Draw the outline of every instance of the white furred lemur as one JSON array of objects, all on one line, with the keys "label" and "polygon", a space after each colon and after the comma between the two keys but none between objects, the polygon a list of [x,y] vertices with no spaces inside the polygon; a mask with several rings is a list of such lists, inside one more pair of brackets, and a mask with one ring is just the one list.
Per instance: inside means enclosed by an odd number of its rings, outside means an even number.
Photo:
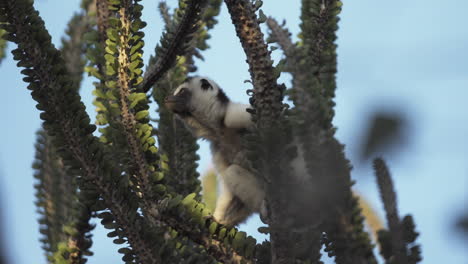
[{"label": "white furred lemur", "polygon": [[210,142],[214,165],[221,178],[224,190],[218,199],[213,217],[220,223],[231,226],[243,221],[254,212],[260,212],[265,195],[262,185],[256,177],[243,165],[245,160],[240,141],[241,135],[253,125],[250,114],[246,110],[250,107],[249,105],[232,102],[215,82],[207,78],[201,77],[191,77],[178,87],[171,96],[165,98],[165,106],[175,113],[177,117],[181,119],[197,138],[204,138]]}]

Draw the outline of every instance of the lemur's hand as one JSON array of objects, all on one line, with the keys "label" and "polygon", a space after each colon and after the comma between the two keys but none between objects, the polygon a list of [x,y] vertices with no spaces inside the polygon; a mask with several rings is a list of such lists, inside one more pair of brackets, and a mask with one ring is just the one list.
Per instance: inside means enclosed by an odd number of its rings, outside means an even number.
[{"label": "lemur's hand", "polygon": [[188,96],[186,96],[180,95],[174,95],[168,96],[164,99],[164,103],[167,108],[173,112],[179,114],[189,113],[188,101],[186,97]]}]

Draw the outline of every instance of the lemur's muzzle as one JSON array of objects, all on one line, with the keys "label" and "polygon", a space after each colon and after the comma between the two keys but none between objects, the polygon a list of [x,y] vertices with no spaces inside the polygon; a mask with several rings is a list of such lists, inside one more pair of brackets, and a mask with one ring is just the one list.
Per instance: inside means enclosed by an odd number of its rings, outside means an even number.
[{"label": "lemur's muzzle", "polygon": [[164,100],[164,103],[167,108],[175,113],[180,114],[185,114],[189,113],[188,100],[189,99],[185,96],[179,96],[169,95],[171,96],[167,96]]}]

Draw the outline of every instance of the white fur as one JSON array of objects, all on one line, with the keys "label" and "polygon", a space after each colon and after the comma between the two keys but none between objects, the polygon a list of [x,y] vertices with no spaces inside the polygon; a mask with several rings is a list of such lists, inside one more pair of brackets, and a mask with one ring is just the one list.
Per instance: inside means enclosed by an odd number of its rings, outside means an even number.
[{"label": "white fur", "polygon": [[251,172],[244,168],[235,164],[233,164],[224,171],[222,173],[223,180],[226,186],[228,186],[230,191],[244,202],[248,208],[254,211],[258,212],[264,197],[264,192],[255,176]]},{"label": "white fur", "polygon": [[226,114],[224,118],[224,123],[226,127],[239,129],[240,128],[247,128],[252,126],[253,124],[251,120],[251,115],[246,111],[249,107],[249,105],[231,102],[230,102],[227,107]]}]

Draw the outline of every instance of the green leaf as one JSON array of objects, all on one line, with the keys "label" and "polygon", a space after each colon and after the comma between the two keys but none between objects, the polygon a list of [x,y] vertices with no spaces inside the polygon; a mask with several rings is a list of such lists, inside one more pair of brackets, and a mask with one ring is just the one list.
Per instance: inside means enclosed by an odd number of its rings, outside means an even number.
[{"label": "green leaf", "polygon": [[136,86],[140,84],[143,80],[143,77],[139,76],[135,81],[134,85]]},{"label": "green leaf", "polygon": [[236,234],[236,232],[237,232],[235,228],[231,228],[231,229],[228,234],[229,239],[230,238],[234,238]]},{"label": "green leaf", "polygon": [[138,59],[136,60],[131,63],[130,62],[129,68],[132,72],[133,71],[141,64],[141,61]]},{"label": "green leaf", "polygon": [[132,55],[136,52],[141,48],[143,47],[144,43],[143,41],[139,41],[137,44],[132,47],[130,51],[130,55]]},{"label": "green leaf", "polygon": [[146,94],[144,93],[131,93],[128,98],[131,103],[129,107],[130,107],[130,109],[134,108],[140,101],[146,100]]},{"label": "green leaf", "polygon": [[188,195],[181,201],[181,204],[185,205],[189,205],[193,204],[194,200],[195,196],[196,198],[196,193],[192,193]]},{"label": "green leaf", "polygon": [[104,57],[107,63],[112,64],[114,64],[117,58],[111,54],[105,54]]},{"label": "green leaf", "polygon": [[156,141],[153,137],[149,137],[146,141],[146,143],[149,143],[147,144],[152,145],[156,143]]},{"label": "green leaf", "polygon": [[131,254],[132,252],[133,251],[129,248],[120,248],[118,251],[119,253],[124,254]]},{"label": "green leaf", "polygon": [[241,231],[242,232],[237,232],[235,236],[234,235],[233,244],[234,248],[239,249],[241,249],[245,242],[246,236],[247,238],[246,233]]},{"label": "green leaf", "polygon": [[270,232],[268,227],[264,226],[263,227],[259,227],[258,229],[258,233],[259,232],[263,234],[269,234],[269,232]]},{"label": "green leaf", "polygon": [[141,111],[137,113],[136,112],[135,119],[140,120],[145,118],[149,115],[149,111],[147,110],[143,110]]},{"label": "green leaf", "polygon": [[112,54],[112,55],[116,53],[117,51],[116,47],[107,46],[105,49],[105,50],[108,54]]},{"label": "green leaf", "polygon": [[255,1],[254,5],[254,9],[256,10],[260,9],[263,4],[263,1],[259,0],[258,0],[256,1]]},{"label": "green leaf", "polygon": [[217,223],[213,221],[210,225],[209,228],[209,230],[210,234],[214,234],[216,231],[218,225]]},{"label": "green leaf", "polygon": [[106,67],[106,73],[108,76],[112,76],[116,74],[116,72],[113,67]]},{"label": "green leaf", "polygon": [[86,66],[84,69],[85,72],[88,72],[88,74],[93,76],[99,79],[102,79],[102,77],[99,72],[97,68],[95,68],[92,66]]},{"label": "green leaf", "polygon": [[151,174],[153,175],[153,179],[156,183],[157,182],[161,181],[164,177],[164,173],[162,172],[158,172]]},{"label": "green leaf", "polygon": [[218,236],[220,240],[221,239],[224,239],[225,235],[226,237],[227,228],[223,227],[220,231]]},{"label": "green leaf", "polygon": [[111,28],[107,29],[107,32],[106,32],[109,39],[115,42],[117,42],[119,38],[119,34],[117,30],[118,29]]},{"label": "green leaf", "polygon": [[154,188],[155,191],[160,194],[165,192],[166,190],[166,186],[163,184],[156,184]]},{"label": "green leaf", "polygon": [[[115,81],[106,81],[105,83],[106,87],[110,88],[111,89],[115,89],[117,86],[117,82]],[[111,99],[115,99],[110,97],[109,97]],[[116,96],[111,95],[114,97]]]},{"label": "green leaf", "polygon": [[120,238],[113,240],[113,243],[118,244],[122,244],[126,242],[126,240],[121,238]]},{"label": "green leaf", "polygon": [[120,25],[120,19],[116,17],[109,17],[108,20],[109,24],[113,27],[120,27],[121,23]]},{"label": "green leaf", "polygon": [[178,195],[177,196],[171,199],[168,204],[168,208],[173,208],[177,206],[181,203],[182,199],[182,196]]},{"label": "green leaf", "polygon": [[264,10],[259,10],[259,16],[258,21],[259,23],[263,23],[266,22],[267,18],[263,11]]}]

